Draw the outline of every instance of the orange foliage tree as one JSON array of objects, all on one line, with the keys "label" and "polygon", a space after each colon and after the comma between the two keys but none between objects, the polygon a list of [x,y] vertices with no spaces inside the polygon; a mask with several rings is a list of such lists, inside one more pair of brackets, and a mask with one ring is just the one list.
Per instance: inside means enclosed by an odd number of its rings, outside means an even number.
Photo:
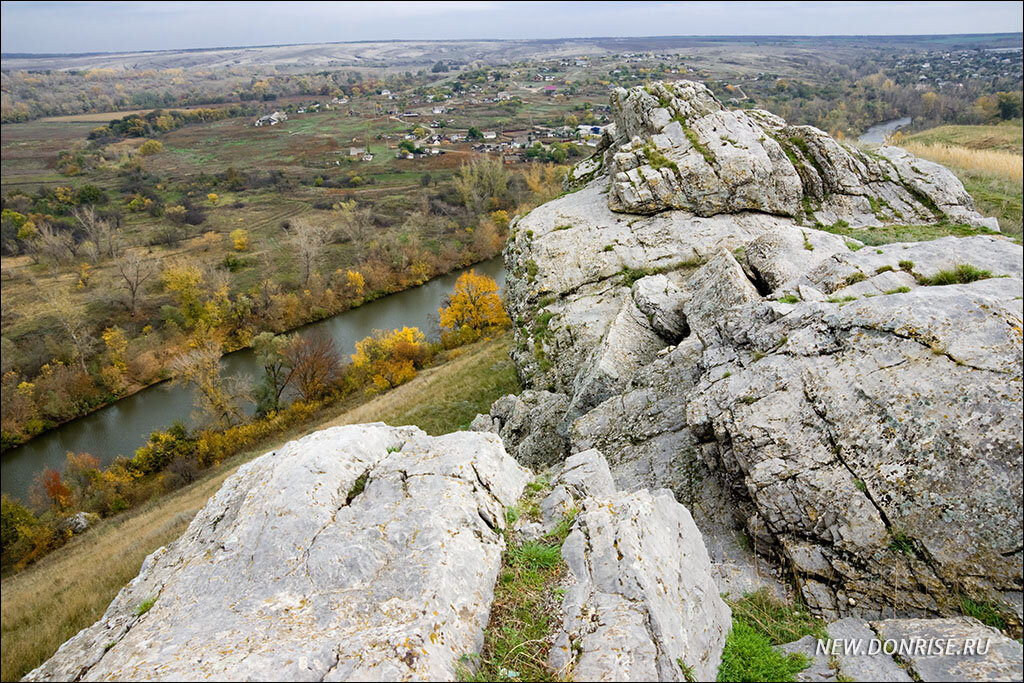
[{"label": "orange foliage tree", "polygon": [[495,280],[472,269],[460,276],[456,282],[454,292],[447,297],[445,307],[439,309],[442,338],[446,346],[454,346],[472,341],[483,335],[503,329],[510,325],[510,320],[501,300]]}]

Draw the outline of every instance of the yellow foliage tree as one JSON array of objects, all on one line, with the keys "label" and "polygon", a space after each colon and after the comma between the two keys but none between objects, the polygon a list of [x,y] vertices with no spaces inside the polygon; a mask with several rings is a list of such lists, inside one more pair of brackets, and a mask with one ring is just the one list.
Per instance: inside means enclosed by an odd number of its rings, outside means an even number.
[{"label": "yellow foliage tree", "polygon": [[101,373],[105,384],[113,391],[118,392],[123,388],[127,371],[127,363],[125,357],[128,344],[124,332],[118,327],[110,327],[103,331],[102,338],[106,347],[107,358],[109,365],[102,368]]},{"label": "yellow foliage tree", "polygon": [[499,295],[497,283],[490,277],[477,273],[472,269],[460,276],[456,282],[454,292],[447,297],[447,305],[439,310],[441,328],[446,345],[456,345],[477,339],[483,334],[503,329],[510,325],[510,320]]},{"label": "yellow foliage tree", "polygon": [[244,229],[240,228],[231,232],[230,235],[235,250],[241,252],[248,250],[249,246],[249,233]]},{"label": "yellow foliage tree", "polygon": [[146,141],[139,147],[138,152],[140,156],[148,156],[157,154],[161,152],[164,147],[160,141],[151,139]]},{"label": "yellow foliage tree", "polygon": [[372,385],[367,390],[371,392],[385,391],[413,379],[428,358],[430,353],[423,334],[418,328],[405,327],[401,330],[393,330],[390,334],[377,329],[372,335],[356,343],[356,353],[351,356],[354,370],[363,375]]}]

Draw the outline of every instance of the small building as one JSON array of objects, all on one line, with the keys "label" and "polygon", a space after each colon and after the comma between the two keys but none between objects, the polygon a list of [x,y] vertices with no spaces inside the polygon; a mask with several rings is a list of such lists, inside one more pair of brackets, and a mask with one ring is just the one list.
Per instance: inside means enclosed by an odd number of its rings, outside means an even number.
[{"label": "small building", "polygon": [[375,156],[371,153],[366,153],[361,156],[361,161],[366,162],[372,161],[374,157]]},{"label": "small building", "polygon": [[360,156],[366,155],[367,151],[365,147],[349,147],[349,156],[355,157]]},{"label": "small building", "polygon": [[482,136],[483,134],[483,139],[496,139],[497,135],[497,133],[493,131],[483,131]]}]

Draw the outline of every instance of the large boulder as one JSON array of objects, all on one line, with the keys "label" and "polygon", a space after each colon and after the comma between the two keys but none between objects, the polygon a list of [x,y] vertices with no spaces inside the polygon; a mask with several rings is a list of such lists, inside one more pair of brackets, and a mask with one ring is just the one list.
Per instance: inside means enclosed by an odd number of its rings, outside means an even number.
[{"label": "large boulder", "polygon": [[504,508],[519,497],[530,475],[506,454],[497,436],[462,432],[434,438],[413,427],[393,428],[379,424],[338,427],[314,433],[242,466],[197,515],[182,538],[148,556],[137,578],[119,593],[102,618],[64,644],[55,655],[25,678],[34,680],[453,680],[459,655],[480,651],[503,549]]},{"label": "large boulder", "polygon": [[[936,615],[957,611],[963,594],[997,605],[1009,622],[1021,621],[1022,451],[1022,247],[998,234],[866,247],[875,225],[954,221],[989,227],[953,174],[892,147],[866,151],[841,144],[810,126],[791,126],[767,112],[727,112],[702,85],[680,83],[616,92],[611,99],[614,116],[596,155],[572,173],[572,191],[517,220],[504,255],[509,269],[509,307],[517,327],[513,358],[526,387],[564,394],[569,402],[564,427],[572,453],[599,448],[619,489],[668,489],[687,506],[704,534],[721,589],[738,592],[774,578],[773,564],[794,573],[805,601],[825,616]],[[960,283],[937,287],[935,275],[967,265]]]}]

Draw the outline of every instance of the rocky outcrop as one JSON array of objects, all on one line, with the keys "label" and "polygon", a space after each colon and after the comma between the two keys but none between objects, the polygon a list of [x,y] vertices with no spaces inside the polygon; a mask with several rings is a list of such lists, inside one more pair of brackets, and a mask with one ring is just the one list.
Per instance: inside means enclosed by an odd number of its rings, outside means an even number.
[{"label": "rocky outcrop", "polygon": [[497,433],[501,438],[507,451],[522,465],[541,470],[544,466],[561,462],[568,453],[568,438],[559,428],[568,408],[568,398],[563,394],[541,391],[526,390],[519,395],[505,395],[493,403],[489,415],[478,415],[470,426],[470,431],[481,431]]},{"label": "rocky outcrop", "polygon": [[[1022,524],[1022,250],[994,234],[864,247],[853,226],[956,221],[988,226],[952,173],[891,147],[864,152],[841,144],[811,127],[793,127],[765,112],[726,112],[704,87],[695,84],[656,85],[613,95],[614,122],[597,155],[573,173],[579,189],[534,210],[514,224],[508,245],[509,307],[518,329],[514,360],[527,387],[566,395],[569,406],[561,425],[574,453],[597,447],[607,458],[617,486],[626,491],[667,488],[688,507],[703,533],[723,591],[773,581],[771,563],[795,574],[803,598],[823,616],[927,615],[959,611],[959,594],[993,602],[1011,622],[1021,622]],[[934,276],[966,264],[981,272],[941,287]],[[821,229],[838,222],[845,236]]]},{"label": "rocky outcrop", "polygon": [[416,428],[391,428],[380,424],[340,427],[317,432],[243,465],[205,506],[180,539],[147,558],[138,577],[120,592],[101,620],[67,642],[26,680],[453,680],[458,656],[480,650],[502,552],[504,508],[518,498],[530,475],[506,454],[496,435],[463,433],[431,438]]},{"label": "rocky outcrop", "polygon": [[720,597],[702,537],[686,509],[667,491],[625,493],[614,489],[608,465],[597,450],[572,455],[554,481],[554,491],[544,500],[545,521],[549,526],[570,513],[575,521],[561,551],[568,568],[561,628],[556,633],[550,656],[551,669],[578,681],[714,680],[731,622],[729,609]]},{"label": "rocky outcrop", "polygon": [[896,219],[906,222],[931,222],[941,218],[999,229],[996,224],[973,211],[973,201],[953,174],[944,168],[888,146],[873,153],[844,145],[812,126],[792,126],[766,111],[728,111],[702,83],[654,83],[647,87],[613,91],[611,105],[615,121],[600,149],[609,178],[608,205],[614,210],[643,215],[676,208],[702,217],[750,210],[830,224],[842,219],[856,226]]}]

